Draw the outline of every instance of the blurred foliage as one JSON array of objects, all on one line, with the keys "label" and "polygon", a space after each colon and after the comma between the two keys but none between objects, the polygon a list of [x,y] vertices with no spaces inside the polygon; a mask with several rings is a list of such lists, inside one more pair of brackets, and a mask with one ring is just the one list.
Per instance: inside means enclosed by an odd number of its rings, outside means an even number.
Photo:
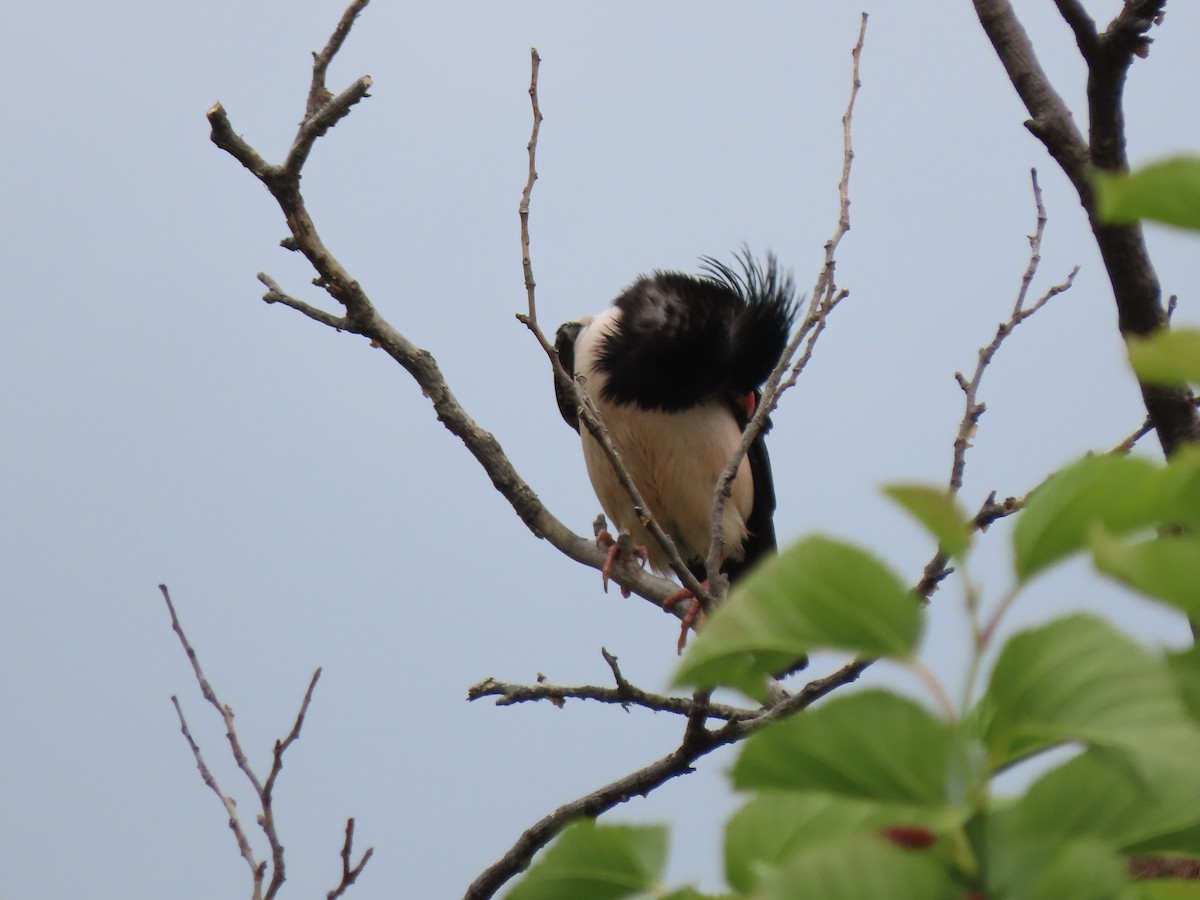
[{"label": "blurred foliage", "polygon": [[[1127,860],[1141,853],[1200,859],[1200,654],[1145,648],[1101,618],[1079,613],[1018,633],[1003,644],[984,686],[974,684],[997,623],[1031,580],[1063,560],[1087,554],[1098,572],[1148,599],[1200,617],[1200,449],[1186,448],[1164,464],[1113,455],[1085,457],[1051,476],[1030,495],[1013,532],[1013,589],[999,601],[983,604],[966,574],[972,530],[967,516],[944,490],[896,485],[885,490],[961,568],[975,651],[959,711],[946,710],[943,688],[929,706],[881,689],[842,693],[745,739],[730,777],[749,797],[726,827],[725,865],[730,897],[751,900],[852,900],[958,898],[1200,899],[1200,882],[1132,881]],[[704,688],[724,686],[761,699],[770,675],[813,650],[836,649],[916,666],[924,610],[898,576],[866,550],[816,535],[786,549],[746,578],[708,623],[681,663],[676,683]],[[581,824],[568,828],[507,895],[511,898],[662,898],[702,900],[707,894],[662,885],[668,850],[665,828]],[[1161,373],[1171,381],[1200,382],[1200,336],[1140,343],[1131,353],[1138,374]],[[1014,797],[996,793],[995,777],[1057,746],[1077,751]],[[1162,190],[1166,173],[1130,179],[1130,191]]]}]

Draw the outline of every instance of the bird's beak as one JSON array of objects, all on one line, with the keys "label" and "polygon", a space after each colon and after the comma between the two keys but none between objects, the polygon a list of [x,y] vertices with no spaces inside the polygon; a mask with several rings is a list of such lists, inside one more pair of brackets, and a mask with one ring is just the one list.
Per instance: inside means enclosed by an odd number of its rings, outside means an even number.
[{"label": "bird's beak", "polygon": [[579,335],[585,326],[584,321],[573,321],[565,323],[558,328],[556,333],[555,346],[560,355],[564,352],[565,347],[573,347]]}]

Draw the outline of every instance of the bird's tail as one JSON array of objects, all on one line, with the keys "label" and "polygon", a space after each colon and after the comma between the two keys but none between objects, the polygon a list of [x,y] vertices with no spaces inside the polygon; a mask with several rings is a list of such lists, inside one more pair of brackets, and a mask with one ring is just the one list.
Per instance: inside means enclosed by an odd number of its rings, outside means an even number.
[{"label": "bird's tail", "polygon": [[780,271],[775,254],[767,253],[765,270],[746,248],[735,256],[740,272],[708,256],[702,259],[703,268],[709,278],[737,296],[741,312],[733,321],[726,361],[727,389],[738,394],[750,392],[762,385],[778,361],[786,346],[796,312],[796,291],[791,273]]}]

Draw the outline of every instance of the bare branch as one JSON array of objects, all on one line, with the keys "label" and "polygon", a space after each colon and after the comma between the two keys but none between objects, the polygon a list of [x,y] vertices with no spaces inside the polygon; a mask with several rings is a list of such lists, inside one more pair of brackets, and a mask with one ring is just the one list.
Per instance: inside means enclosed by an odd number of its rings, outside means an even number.
[{"label": "bare branch", "polygon": [[1152,39],[1145,36],[1151,27],[1162,22],[1166,0],[1126,0],[1100,39],[1106,52],[1112,55],[1111,65],[1128,68],[1135,56],[1146,57]]},{"label": "bare branch", "polygon": [[326,78],[328,67],[343,44],[358,16],[368,4],[369,0],[354,0],[345,11],[322,51],[313,54],[313,67],[312,80],[307,100],[304,121],[310,120],[327,104],[332,97],[326,86]]},{"label": "bare branch", "polygon": [[620,670],[617,657],[602,647],[601,652],[604,659],[609,666],[612,673],[618,689],[629,690],[633,688],[632,684],[626,680]]},{"label": "bare branch", "polygon": [[1032,117],[1024,125],[1040,139],[1082,196],[1087,192],[1090,207],[1091,189],[1086,174],[1089,157],[1086,143],[1062,97],[1053,88],[1038,61],[1027,33],[1016,17],[1008,0],[973,0],[978,17],[1014,87]]},{"label": "bare branch", "polygon": [[[1161,304],[1161,289],[1146,248],[1140,225],[1109,225],[1098,220],[1090,169],[1127,170],[1122,99],[1126,76],[1133,57],[1147,54],[1150,42],[1145,33],[1160,20],[1165,0],[1127,0],[1106,31],[1092,43],[1088,25],[1078,3],[1056,0],[1061,13],[1074,30],[1088,69],[1089,141],[1085,141],[1073,121],[1072,114],[1039,65],[1031,43],[1009,0],[972,0],[979,19],[1010,80],[1033,118],[1025,125],[1038,137],[1075,187],[1088,216],[1113,290],[1121,335],[1146,336],[1166,326],[1167,318]],[[1200,420],[1189,390],[1141,383],[1143,402],[1167,456],[1183,443],[1200,441]]]},{"label": "bare branch", "polygon": [[[1125,438],[1106,452],[1117,455],[1128,454],[1142,438],[1154,431],[1154,426],[1152,421],[1148,416],[1139,427],[1133,431]],[[1197,409],[1200,410],[1200,396],[1193,397],[1193,402]]]},{"label": "bare branch", "polygon": [[1056,5],[1064,21],[1071,27],[1081,54],[1085,60],[1091,60],[1098,47],[1098,39],[1095,23],[1084,7],[1080,0],[1055,0]]},{"label": "bare branch", "polygon": [[978,392],[985,371],[1003,342],[1019,324],[1042,308],[1049,300],[1070,288],[1079,269],[1076,265],[1063,282],[1050,288],[1029,308],[1024,307],[1028,292],[1041,260],[1041,244],[1047,219],[1036,170],[1032,169],[1031,177],[1036,209],[1036,220],[1034,233],[1030,235],[1030,257],[1009,319],[999,325],[992,341],[979,350],[977,364],[971,380],[967,381],[961,373],[956,373],[955,377],[964,393],[965,409],[955,438],[949,490],[955,494],[962,487],[966,452],[970,447],[979,419],[986,410],[986,406],[978,401]]},{"label": "bare branch", "polygon": [[1151,420],[1148,416],[1141,426],[1132,432],[1124,439],[1113,447],[1109,452],[1118,455],[1124,455],[1130,452],[1140,439],[1153,431],[1154,427]]},{"label": "bare branch", "polygon": [[[275,742],[272,766],[265,783],[260,783],[243,753],[234,725],[232,708],[220,702],[201,668],[196,654],[181,626],[167,587],[158,585],[170,614],[173,629],[177,634],[192,667],[203,696],[222,716],[234,759],[256,792],[260,810],[257,821],[266,836],[271,853],[272,877],[264,895],[263,889],[267,860],[257,861],[237,814],[236,803],[231,796],[223,792],[202,758],[200,749],[192,737],[177,697],[171,696],[180,721],[182,731],[194,755],[204,783],[217,794],[225,808],[241,854],[250,867],[253,879],[253,900],[274,900],[285,881],[284,848],[279,838],[274,816],[273,792],[276,781],[283,767],[284,752],[298,739],[321,669],[314,672],[291,730],[283,740]],[[354,879],[371,854],[369,849],[347,882],[345,876],[338,892],[338,897]]]},{"label": "bare branch", "polygon": [[247,758],[241,747],[235,728],[233,711],[229,706],[220,702],[199,664],[198,657],[187,638],[179,621],[167,587],[160,584],[159,588],[166,603],[170,615],[172,626],[180,641],[191,665],[204,699],[212,705],[222,717],[233,756],[239,768],[254,788],[257,797],[261,800],[263,793],[262,785],[250,766]]},{"label": "bare branch", "polygon": [[[1088,66],[1088,98],[1090,157],[1091,163],[1098,168],[1124,171],[1127,167],[1123,105],[1123,92],[1128,70],[1135,56],[1146,56],[1152,39],[1146,36],[1165,4],[1165,0],[1126,0],[1121,10],[1098,39],[1093,54],[1084,56]],[[1094,211],[1088,204],[1089,215]],[[1140,228],[1136,228],[1137,233],[1140,240]],[[1097,239],[1103,240],[1098,232]]]},{"label": "bare branch", "polygon": [[[227,812],[229,826],[234,835],[240,852],[250,868],[253,881],[252,897],[257,900],[262,897],[262,890],[266,861],[258,862],[255,857],[237,813],[236,802],[228,795],[223,792],[203,759],[200,748],[192,737],[177,696],[172,695],[171,699],[180,722],[181,730],[193,754],[203,782],[216,794]],[[160,587],[166,597],[165,585]]]},{"label": "bare branch", "polygon": [[[527,146],[528,156],[528,176],[522,194],[519,210],[523,273],[528,302],[528,317],[535,325],[537,321],[535,292],[536,286],[533,276],[530,252],[529,217],[531,195],[534,184],[538,177],[536,167],[536,151],[540,128],[543,119],[540,109],[537,90],[539,69],[541,60],[535,46],[531,51],[531,79],[528,91],[531,101],[533,122],[531,136]],[[535,335],[539,336],[544,349],[548,351],[551,349],[539,330],[535,330]]]},{"label": "bare branch", "polygon": [[369,96],[368,91],[372,84],[372,79],[368,76],[362,76],[347,89],[329,101],[315,113],[305,119],[300,128],[283,166],[284,171],[298,179],[301,170],[316,140],[325,134],[343,118],[349,114],[353,106]]},{"label": "bare branch", "polygon": [[259,823],[267,837],[272,853],[272,878],[266,895],[269,900],[277,894],[285,880],[285,871],[284,848],[278,836],[274,818],[273,791],[275,783],[282,769],[284,752],[299,736],[315,688],[323,669],[318,667],[313,674],[292,728],[287,737],[282,741],[275,741],[272,766],[261,793],[262,814]]},{"label": "bare branch", "polygon": [[[645,691],[625,681],[616,688],[593,685],[570,686],[544,682],[531,685],[503,682],[489,678],[470,687],[468,691],[468,700],[473,701],[488,697],[496,697],[497,707],[544,700],[559,701],[566,699],[580,699],[621,706],[627,709],[632,705],[658,712],[666,712],[691,717],[696,707],[692,698],[666,696]],[[750,719],[757,715],[757,711],[721,704],[703,704],[706,717],[729,721]]]},{"label": "bare branch", "polygon": [[[790,341],[764,386],[759,406],[744,430],[740,443],[718,479],[714,492],[710,545],[705,566],[710,585],[721,584],[717,577],[725,546],[723,525],[724,509],[732,492],[732,483],[750,446],[766,426],[770,414],[777,408],[781,395],[794,385],[810,359],[816,342],[825,327],[827,317],[849,291],[837,289],[835,282],[836,249],[849,229],[849,181],[853,159],[852,124],[855,102],[861,85],[860,64],[868,18],[864,11],[861,18],[860,30],[852,52],[852,83],[847,106],[842,118],[843,134],[843,165],[838,187],[839,215],[835,231],[825,246],[824,262],[816,283],[805,319]],[[807,337],[805,351],[793,365],[792,359]],[[786,382],[782,377],[790,365],[792,369]]]},{"label": "bare branch", "polygon": [[224,108],[220,103],[216,103],[205,113],[211,128],[210,139],[219,148],[230,154],[257,178],[265,183],[269,180],[277,179],[281,169],[268,163],[247,143],[235,132]]},{"label": "bare branch", "polygon": [[[569,557],[599,570],[607,557],[592,541],[575,534],[544,507],[533,490],[517,473],[494,436],[477,424],[466,412],[448,386],[433,355],[411,343],[377,312],[366,292],[321,241],[299,191],[299,168],[307,157],[294,152],[310,134],[316,136],[316,119],[302,125],[289,158],[297,168],[294,172],[267,163],[234,130],[224,109],[218,103],[208,112],[213,141],[247,168],[271,193],[283,212],[290,234],[284,245],[303,254],[319,275],[315,282],[346,310],[344,317],[336,317],[289,295],[267,277],[261,279],[269,288],[264,300],[293,308],[315,321],[337,330],[365,336],[405,368],[430,400],[440,421],[462,441],[535,537],[544,538]],[[672,582],[630,565],[621,565],[613,574],[619,584],[658,605],[677,590]],[[347,105],[362,98],[369,83],[362,79],[341,95]],[[340,98],[327,105],[342,109]],[[682,618],[687,608],[672,610]],[[341,41],[330,41],[335,51]]]},{"label": "bare branch", "polygon": [[[536,302],[536,283],[533,276],[530,249],[529,218],[532,189],[537,178],[536,152],[542,117],[538,97],[538,78],[541,59],[535,48],[531,48],[531,77],[529,91],[533,120],[531,136],[527,146],[529,161],[528,173],[519,208],[522,264],[527,295],[528,314],[516,316],[532,332],[550,361],[556,382],[569,394],[573,392],[577,398],[579,419],[603,450],[642,523],[662,548],[674,572],[702,608],[710,605],[709,594],[683,561],[672,539],[658,523],[641,495],[611,439],[600,412],[584,387],[566,373],[556,351],[542,331],[538,322]],[[673,604],[669,610],[686,622],[691,602]]]},{"label": "bare branch", "polygon": [[[1036,209],[1035,230],[1029,236],[1030,254],[1009,319],[999,325],[992,341],[978,352],[976,368],[970,381],[958,371],[954,376],[964,394],[964,411],[954,439],[949,489],[952,496],[962,488],[967,452],[970,448],[981,417],[986,410],[986,405],[978,400],[978,392],[985,372],[1002,344],[1018,325],[1038,311],[1054,297],[1070,288],[1079,269],[1076,265],[1063,282],[1048,289],[1032,306],[1026,307],[1027,297],[1041,260],[1041,246],[1047,219],[1036,169],[1031,169],[1031,180]],[[946,577],[955,570],[948,567],[949,558],[939,549],[927,564],[914,592],[927,601]],[[1002,504],[996,504],[993,490],[971,523],[976,530],[983,531],[995,520],[1018,511],[1024,503],[1010,497]]]},{"label": "bare branch", "polygon": [[347,820],[344,844],[340,855],[342,862],[342,873],[341,880],[335,889],[327,893],[327,900],[335,900],[343,895],[350,885],[354,883],[373,854],[373,848],[368,848],[360,859],[358,863],[352,866],[350,862],[352,850],[355,821],[352,817]]},{"label": "bare branch", "polygon": [[268,289],[267,293],[263,295],[263,300],[268,304],[279,303],[297,310],[313,320],[339,331],[345,330],[347,326],[344,318],[332,315],[318,308],[312,306],[284,292],[280,287],[270,276],[260,272],[257,277]]}]

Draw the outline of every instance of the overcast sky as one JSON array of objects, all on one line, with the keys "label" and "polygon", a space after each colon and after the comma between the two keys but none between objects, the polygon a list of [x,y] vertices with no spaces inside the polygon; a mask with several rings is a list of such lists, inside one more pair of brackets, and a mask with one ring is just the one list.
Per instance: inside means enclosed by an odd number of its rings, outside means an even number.
[{"label": "overcast sky", "polygon": [[[406,374],[380,351],[261,300],[260,269],[311,302],[324,303],[301,259],[277,247],[285,226],[265,190],[209,141],[204,111],[219,99],[239,132],[270,160],[281,160],[302,113],[311,57],[341,14],[340,1],[45,2],[7,9],[5,137],[0,143],[0,232],[8,312],[0,336],[0,599],[0,898],[247,897],[249,880],[215,797],[202,785],[168,699],[178,693],[208,760],[251,824],[253,806],[173,634],[155,585],[169,583],[185,626],[261,773],[317,665],[325,674],[276,792],[292,896],[320,896],[336,884],[345,816],[377,853],[351,897],[454,897],[542,814],[670,751],[683,724],[667,716],[581,704],[507,708],[465,703],[466,687],[484,678],[605,682],[604,645],[637,685],[662,690],[675,664],[676,623],[643,601],[600,592],[599,577],[530,536]],[[849,3],[403,3],[374,0],[330,72],[334,90],[370,73],[374,95],[316,146],[303,185],[321,234],[396,327],[436,355],[461,402],[497,438],[552,512],[584,534],[596,512],[575,434],[559,420],[545,358],[512,314],[524,308],[516,210],[527,167],[529,46],[540,49],[543,124],[532,216],[534,268],[546,325],[600,310],[638,274],[657,268],[695,269],[698,256],[771,248],[809,286],[835,222],[843,113],[860,7]],[[952,373],[968,369],[1014,301],[1034,220],[1028,169],[1039,167],[1050,217],[1035,295],[1082,265],[1075,287],[1022,326],[997,357],[981,391],[988,408],[968,464],[964,503],[1028,491],[1053,467],[1121,440],[1144,416],[1117,337],[1112,299],[1076,197],[1036,140],[966,0],[873,3],[855,122],[852,228],[840,253],[839,280],[849,290],[799,387],[785,398],[772,435],[782,541],[820,530],[867,545],[914,583],[933,548],[876,490],[890,480],[945,482],[962,401]],[[1136,162],[1199,147],[1200,7],[1172,2],[1148,60],[1135,60],[1128,90],[1129,153]],[[735,803],[722,778],[732,756],[715,754],[692,775],[613,812],[609,820],[675,822],[672,879],[720,886],[720,825]],[[1076,564],[1043,577],[1012,611],[1005,633],[1077,608],[1101,609],[1154,646],[1184,641],[1183,620],[1117,595]],[[1047,3],[1018,2],[1046,67],[1070,103],[1081,111],[1082,72],[1072,38]],[[953,691],[963,680],[966,636],[957,584],[935,596],[925,657]],[[1180,294],[1179,321],[1200,322],[1196,241],[1156,229],[1148,236],[1165,291]],[[1007,587],[1008,528],[997,525],[982,545],[975,571],[993,602]],[[905,674],[879,666],[862,683],[913,688]],[[1102,18],[1120,5],[1087,3]]]}]

